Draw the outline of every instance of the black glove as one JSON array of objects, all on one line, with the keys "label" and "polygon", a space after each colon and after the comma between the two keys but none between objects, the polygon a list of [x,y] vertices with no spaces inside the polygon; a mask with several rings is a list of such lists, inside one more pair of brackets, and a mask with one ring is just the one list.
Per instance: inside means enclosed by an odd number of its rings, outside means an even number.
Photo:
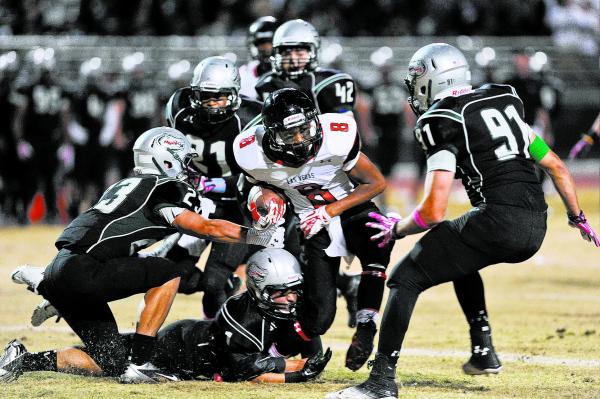
[{"label": "black glove", "polygon": [[306,381],[316,378],[324,369],[330,360],[332,355],[332,351],[328,347],[324,354],[320,351],[318,352],[307,360],[303,368],[300,372]]}]

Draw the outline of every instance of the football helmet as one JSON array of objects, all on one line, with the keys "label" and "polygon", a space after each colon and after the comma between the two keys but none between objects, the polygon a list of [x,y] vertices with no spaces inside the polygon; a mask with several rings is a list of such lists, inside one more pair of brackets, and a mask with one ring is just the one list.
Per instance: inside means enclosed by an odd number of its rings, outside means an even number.
[{"label": "football helmet", "polygon": [[145,174],[158,175],[164,177],[172,177],[191,182],[199,177],[199,172],[194,169],[192,160],[198,155],[192,152],[191,145],[183,133],[173,128],[167,127],[157,127],[146,131],[138,137],[133,146],[134,156],[134,174]]},{"label": "football helmet", "polygon": [[[290,253],[284,249],[272,248],[265,248],[255,253],[248,259],[246,269],[246,285],[251,298],[256,302],[260,311],[268,317],[279,319],[295,319],[297,306],[301,298],[303,279],[298,260]],[[274,294],[285,295],[290,291],[296,292],[298,300],[294,303],[289,302],[285,303],[274,301]]]},{"label": "football helmet", "polygon": [[285,88],[273,92],[268,96],[263,105],[262,110],[263,123],[265,131],[262,145],[266,156],[274,162],[279,162],[286,166],[293,167],[299,167],[304,164],[312,157],[316,156],[321,146],[323,138],[322,129],[317,117],[318,113],[312,100],[302,91],[290,88]]},{"label": "football helmet", "polygon": [[[293,79],[315,69],[318,65],[318,53],[320,46],[320,37],[313,25],[301,19],[284,22],[275,32],[273,38],[273,54],[271,57],[271,63],[273,71],[279,75],[289,77]],[[308,58],[302,62],[302,64],[295,67],[284,68],[284,62],[289,62],[289,55],[284,54],[290,49],[303,48],[308,49]]]},{"label": "football helmet", "polygon": [[278,25],[277,19],[271,16],[263,16],[254,21],[248,28],[247,39],[247,45],[250,56],[254,60],[258,60],[261,64],[265,63],[268,64],[270,60],[271,50],[268,51],[259,49],[257,46],[266,43],[272,43],[274,33]]},{"label": "football helmet", "polygon": [[[240,77],[238,69],[232,61],[224,57],[218,56],[205,58],[195,67],[192,80],[190,85],[192,90],[191,104],[193,108],[197,109],[201,122],[213,124],[222,122],[232,117],[239,108],[241,104],[241,98],[239,94],[240,88]],[[211,106],[205,103],[211,99],[221,98],[219,97],[226,97],[226,104],[223,106]]]},{"label": "football helmet", "polygon": [[419,49],[412,57],[409,63],[407,76],[404,80],[410,95],[408,101],[416,115],[420,115],[427,111],[434,101],[441,99],[450,95],[460,94],[461,88],[470,89],[470,82],[471,76],[469,66],[465,57],[460,50],[446,43],[433,43]]}]

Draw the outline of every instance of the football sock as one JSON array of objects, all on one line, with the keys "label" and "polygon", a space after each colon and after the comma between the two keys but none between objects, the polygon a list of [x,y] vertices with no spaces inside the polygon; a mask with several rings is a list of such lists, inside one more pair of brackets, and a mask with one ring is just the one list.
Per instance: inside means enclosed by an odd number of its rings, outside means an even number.
[{"label": "football sock", "polygon": [[133,337],[132,342],[131,363],[138,365],[141,365],[150,361],[152,356],[154,352],[154,348],[156,340],[156,337],[153,337],[135,333]]},{"label": "football sock", "polygon": [[358,309],[371,309],[378,311],[381,305],[385,285],[385,281],[387,277],[385,273],[385,267],[378,264],[371,264],[364,267],[361,275],[361,279],[358,290],[358,296],[357,300],[358,304]]},{"label": "football sock", "polygon": [[34,371],[57,371],[57,355],[56,351],[52,350],[48,351],[33,353],[28,352],[22,355],[23,359],[21,363],[20,368],[23,372]]},{"label": "football sock", "polygon": [[422,291],[418,288],[411,285],[411,287],[405,286],[399,288],[395,287],[391,288],[380,326],[380,331],[378,347],[378,353],[390,357],[398,357],[409,323],[415,305],[419,295]]}]

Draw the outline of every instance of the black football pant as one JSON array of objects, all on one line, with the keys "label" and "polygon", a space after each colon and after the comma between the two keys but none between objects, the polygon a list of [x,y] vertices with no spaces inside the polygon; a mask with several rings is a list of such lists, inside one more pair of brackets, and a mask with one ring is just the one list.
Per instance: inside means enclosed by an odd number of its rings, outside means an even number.
[{"label": "black football pant", "polygon": [[[303,330],[309,337],[323,335],[329,328],[335,319],[337,294],[336,287],[336,281],[340,264],[340,257],[327,257],[325,250],[331,242],[327,230],[323,229],[305,243],[305,251],[307,262],[302,267],[304,278],[304,301],[299,319]],[[367,202],[344,212],[341,216],[342,227],[345,237],[348,251],[359,258],[363,270],[358,291],[358,309],[371,309],[378,311],[382,300],[386,276],[385,271],[390,259],[392,244],[383,248],[378,248],[376,242],[371,241],[370,237],[380,231],[364,225],[373,219],[368,217],[368,212],[378,212],[378,208],[371,202]]]},{"label": "black football pant", "polygon": [[118,332],[117,324],[108,303],[115,300],[146,292],[152,288],[158,287],[175,278],[183,275],[184,271],[176,264],[163,258],[151,257],[144,258],[132,257],[112,259],[102,262],[86,254],[78,254],[63,248],[46,269],[38,290],[45,299],[49,300],[85,345],[84,349],[94,360],[108,377],[121,374],[127,366],[129,351],[122,336]]},{"label": "black football pant", "polygon": [[[517,263],[527,260],[537,252],[541,245],[546,231],[546,213],[516,207],[488,204],[481,208],[476,208],[455,220],[442,222],[422,237],[407,256],[395,266],[388,283],[391,290],[382,319],[378,350],[381,354],[395,356],[400,350],[415,304],[420,293],[433,286],[446,282],[472,278],[481,268],[498,263]],[[481,283],[481,293],[474,292],[473,295],[484,295]]]}]

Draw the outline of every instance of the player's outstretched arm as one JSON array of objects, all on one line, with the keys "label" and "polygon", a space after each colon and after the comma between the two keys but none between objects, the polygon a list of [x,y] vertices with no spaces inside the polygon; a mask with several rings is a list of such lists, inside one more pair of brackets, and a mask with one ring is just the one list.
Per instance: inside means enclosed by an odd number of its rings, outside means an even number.
[{"label": "player's outstretched arm", "polygon": [[600,113],[596,118],[592,126],[588,132],[583,134],[580,139],[571,149],[569,153],[569,159],[574,159],[581,155],[585,154],[592,146],[595,142],[600,140]]},{"label": "player's outstretched arm", "polygon": [[188,210],[185,210],[173,219],[173,226],[185,233],[196,236],[203,237],[207,237],[211,240],[228,243],[243,243],[268,247],[283,247],[283,240],[284,228],[275,226],[262,230],[257,230],[253,228],[249,228],[221,219],[207,219],[196,213]]},{"label": "player's outstretched arm", "polygon": [[311,357],[306,359],[296,360],[286,360],[285,373],[265,373],[253,379],[254,382],[271,383],[291,383],[306,382],[314,379],[319,376],[324,369],[331,358],[333,352],[328,348],[324,354],[320,351]]},{"label": "player's outstretched arm", "polygon": [[425,195],[421,202],[408,218],[401,219],[394,215],[388,215],[386,216],[373,212],[368,215],[375,220],[366,224],[369,228],[370,227],[381,231],[379,233],[371,237],[371,241],[379,241],[379,247],[383,247],[392,240],[403,238],[405,235],[417,234],[427,230],[433,227],[444,219],[449,197],[454,179],[454,172],[443,170],[434,170],[427,173],[425,184]]},{"label": "player's outstretched arm", "polygon": [[568,222],[570,226],[579,229],[583,238],[594,243],[595,246],[600,246],[600,241],[597,234],[587,222],[585,215],[581,209],[578,202],[575,185],[572,176],[564,163],[543,141],[543,140],[532,132],[531,140],[531,144],[529,148],[531,155],[550,177],[564,204],[567,210]]}]

